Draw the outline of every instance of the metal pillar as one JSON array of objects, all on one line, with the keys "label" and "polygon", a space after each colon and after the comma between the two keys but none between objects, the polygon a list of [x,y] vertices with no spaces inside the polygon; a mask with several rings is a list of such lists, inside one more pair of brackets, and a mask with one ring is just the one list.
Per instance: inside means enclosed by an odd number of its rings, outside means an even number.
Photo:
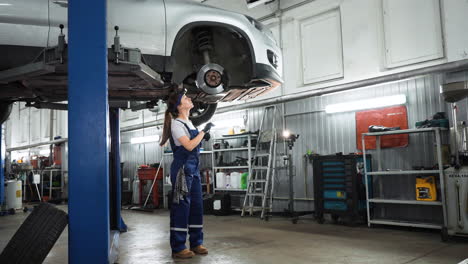
[{"label": "metal pillar", "polygon": [[109,176],[108,119],[108,97],[106,23],[106,0],[81,0],[79,1],[69,1],[68,15],[69,37],[68,95],[69,103],[68,119],[69,143],[69,263],[109,263],[109,237],[110,233],[109,214]]},{"label": "metal pillar", "polygon": [[122,179],[121,175],[120,156],[120,133],[119,112],[119,108],[114,108],[109,110],[110,118],[111,148],[110,154],[111,166],[110,188],[111,190],[110,204],[111,208],[111,229],[120,231],[121,232],[127,232],[127,227],[123,220],[121,216],[121,194],[122,192],[121,187]]},{"label": "metal pillar", "polygon": [[3,149],[4,147],[2,137],[2,124],[0,124],[0,205],[2,205],[4,201],[4,162],[5,158]]}]

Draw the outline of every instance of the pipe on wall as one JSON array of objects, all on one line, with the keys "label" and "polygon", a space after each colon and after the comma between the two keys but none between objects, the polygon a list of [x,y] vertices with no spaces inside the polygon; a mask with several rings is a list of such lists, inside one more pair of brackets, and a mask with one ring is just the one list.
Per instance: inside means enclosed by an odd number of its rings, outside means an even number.
[{"label": "pipe on wall", "polygon": [[7,147],[6,152],[10,152],[15,151],[38,147],[47,145],[58,144],[63,143],[68,141],[68,139],[66,138],[61,138],[63,139],[54,140],[32,144],[16,147],[8,148]]}]

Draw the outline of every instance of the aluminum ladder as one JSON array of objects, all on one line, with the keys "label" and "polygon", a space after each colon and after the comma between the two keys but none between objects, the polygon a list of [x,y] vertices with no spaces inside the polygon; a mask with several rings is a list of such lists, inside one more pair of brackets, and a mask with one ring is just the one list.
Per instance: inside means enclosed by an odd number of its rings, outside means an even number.
[{"label": "aluminum ladder", "polygon": [[[277,106],[269,106],[264,108],[264,110],[260,125],[259,134],[257,140],[255,151],[253,157],[251,173],[248,180],[248,187],[244,199],[241,216],[244,217],[247,211],[252,216],[256,212],[260,211],[261,213],[260,218],[267,221],[272,210],[272,205],[274,185],[273,177],[276,167],[276,151],[278,138],[277,133],[276,126]],[[264,130],[265,123],[269,120],[271,123],[271,130]]]}]

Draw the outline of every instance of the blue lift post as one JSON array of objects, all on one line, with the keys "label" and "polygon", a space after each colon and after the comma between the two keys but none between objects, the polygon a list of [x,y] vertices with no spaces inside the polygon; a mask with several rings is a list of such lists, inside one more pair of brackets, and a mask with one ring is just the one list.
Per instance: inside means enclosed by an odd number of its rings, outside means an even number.
[{"label": "blue lift post", "polygon": [[0,204],[1,206],[4,202],[4,187],[5,183],[4,178],[4,162],[5,160],[4,151],[2,148],[4,147],[2,137],[2,125],[0,122]]},{"label": "blue lift post", "polygon": [[109,218],[109,188],[108,101],[107,50],[106,0],[81,0],[77,1],[69,1],[68,14],[69,39],[68,52],[69,56],[68,81],[68,89],[69,109],[68,113],[69,151],[69,263],[109,263],[109,253],[110,225]]},{"label": "blue lift post", "polygon": [[114,206],[114,211],[111,208],[111,212],[115,212],[112,216],[115,220],[110,222],[115,224],[115,227],[111,226],[112,229],[117,230],[121,232],[127,232],[127,227],[123,220],[121,216],[121,194],[122,192],[121,187],[122,179],[121,175],[120,156],[120,131],[119,112],[119,108],[113,108],[109,110],[110,118],[111,146],[111,163],[113,167],[112,172],[111,188],[114,192],[113,194],[111,191],[111,206]]}]

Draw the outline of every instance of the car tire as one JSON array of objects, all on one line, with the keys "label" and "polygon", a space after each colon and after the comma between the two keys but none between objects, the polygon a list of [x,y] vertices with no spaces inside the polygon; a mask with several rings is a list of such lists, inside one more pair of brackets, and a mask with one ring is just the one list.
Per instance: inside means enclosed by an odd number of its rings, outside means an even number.
[{"label": "car tire", "polygon": [[217,108],[217,104],[208,104],[196,102],[194,103],[194,107],[190,112],[190,119],[192,122],[194,126],[200,126],[200,125],[209,121],[215,113]]},{"label": "car tire", "polygon": [[68,217],[65,212],[48,203],[42,203],[38,206],[37,206],[21,225],[0,255],[0,263],[15,263],[19,264],[34,263],[43,263],[43,262],[68,223]]},{"label": "car tire", "polygon": [[8,102],[0,102],[0,125],[7,120],[12,110],[12,103]]}]

